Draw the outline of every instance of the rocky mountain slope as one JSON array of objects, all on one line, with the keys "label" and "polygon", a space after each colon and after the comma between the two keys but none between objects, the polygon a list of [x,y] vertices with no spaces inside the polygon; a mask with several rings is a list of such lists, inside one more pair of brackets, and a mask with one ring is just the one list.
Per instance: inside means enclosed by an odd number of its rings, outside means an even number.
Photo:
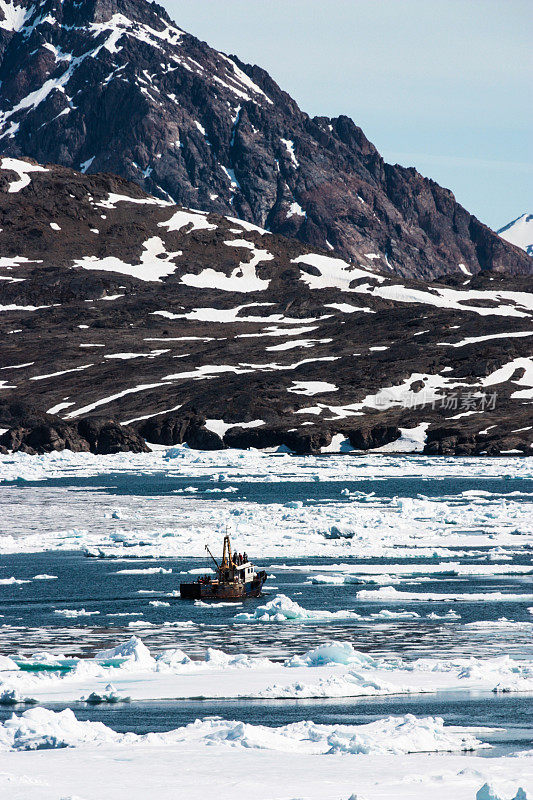
[{"label": "rocky mountain slope", "polygon": [[533,298],[527,278],[486,272],[475,276],[459,273],[431,286],[356,266],[318,250],[235,219],[184,209],[145,194],[139,187],[114,176],[81,174],[65,168],[5,157],[0,159],[0,407],[1,447],[31,452],[67,448],[97,452],[145,448],[144,440],[167,445],[185,441],[198,448],[283,446],[297,452],[380,447],[425,449],[427,453],[531,453],[533,385]]},{"label": "rocky mountain slope", "polygon": [[179,29],[160,6],[140,0],[0,0],[0,154],[62,164],[88,173],[111,172],[127,178],[154,195],[190,207],[235,216],[318,248],[333,250],[347,260],[404,276],[430,279],[461,269],[473,273],[489,269],[531,275],[533,265],[523,252],[503,241],[456,202],[452,193],[410,169],[387,164],[350,118],[309,117],[263,70],[227,56]]},{"label": "rocky mountain slope", "polygon": [[523,214],[499,230],[498,233],[502,238],[514,245],[526,251],[528,255],[533,256],[533,214]]}]

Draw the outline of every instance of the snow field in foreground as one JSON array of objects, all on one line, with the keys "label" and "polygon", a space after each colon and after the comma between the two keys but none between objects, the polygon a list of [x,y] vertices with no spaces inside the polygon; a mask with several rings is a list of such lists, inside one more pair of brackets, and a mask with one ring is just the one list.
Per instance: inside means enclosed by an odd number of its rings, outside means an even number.
[{"label": "snow field in foreground", "polygon": [[75,702],[92,697],[92,702],[118,702],[125,700],[208,698],[247,698],[276,699],[333,698],[425,693],[438,691],[533,692],[533,660],[512,660],[509,656],[488,659],[468,658],[441,659],[424,657],[410,662],[399,657],[374,658],[356,650],[347,642],[327,642],[301,655],[295,655],[281,663],[243,654],[229,655],[220,650],[208,649],[202,661],[192,660],[180,649],[169,649],[153,655],[138,637],[134,637],[114,648],[99,652],[91,659],[70,658],[62,654],[38,653],[28,658],[0,658],[0,704],[11,705],[27,702]]},{"label": "snow field in foreground", "polygon": [[[355,730],[327,731],[330,726],[314,726],[304,723],[268,730],[225,720],[204,720],[166,734],[149,734],[132,740],[131,734],[117,734],[105,727],[87,728],[95,723],[79,723],[69,715],[59,720],[48,717],[13,723],[12,732],[20,730],[21,742],[29,743],[43,736],[59,741],[70,737],[75,746],[24,752],[0,751],[0,794],[10,800],[144,800],[149,797],[159,800],[174,797],[201,800],[212,796],[214,785],[218,800],[232,800],[236,797],[252,797],[256,800],[453,800],[530,800],[533,783],[533,751],[516,757],[482,758],[476,755],[449,753],[401,753],[401,746],[414,741],[435,744],[454,735],[454,744],[467,743],[468,732],[443,728],[436,719],[412,720],[408,718],[384,719]],[[398,733],[395,743],[401,755],[387,751],[388,741]],[[353,753],[349,747],[376,748],[374,752]]]}]

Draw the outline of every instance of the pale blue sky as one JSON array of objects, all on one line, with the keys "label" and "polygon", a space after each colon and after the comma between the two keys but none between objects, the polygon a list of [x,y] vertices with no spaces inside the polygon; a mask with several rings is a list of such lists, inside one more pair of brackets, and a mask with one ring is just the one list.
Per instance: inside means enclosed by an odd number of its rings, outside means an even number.
[{"label": "pale blue sky", "polygon": [[336,116],[343,113],[352,117],[388,161],[418,167],[419,171],[453,190],[459,202],[493,228],[499,228],[525,211],[533,212],[532,183],[533,110],[531,104],[533,11],[533,0],[164,0],[164,4],[179,26],[224,52],[237,54],[243,61],[260,64],[310,115]]}]

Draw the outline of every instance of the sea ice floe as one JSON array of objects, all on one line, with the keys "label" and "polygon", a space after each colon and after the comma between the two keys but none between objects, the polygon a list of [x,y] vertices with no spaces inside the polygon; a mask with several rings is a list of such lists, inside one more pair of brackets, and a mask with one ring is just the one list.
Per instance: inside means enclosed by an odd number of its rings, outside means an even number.
[{"label": "sea ice floe", "polygon": [[209,567],[205,567],[201,568],[193,568],[182,572],[179,574],[197,575],[214,574],[213,570]]},{"label": "sea ice floe", "polygon": [[427,619],[438,620],[436,619],[453,620],[460,619],[462,616],[452,609],[449,609],[448,611],[440,615],[434,612],[427,615]]},{"label": "sea ice floe", "polygon": [[357,599],[363,601],[414,602],[495,602],[527,602],[533,600],[533,594],[505,593],[498,591],[482,593],[465,593],[451,592],[446,594],[442,593],[417,593],[398,590],[391,586],[386,586],[376,590],[361,590],[357,592]]},{"label": "sea ice floe", "polygon": [[[519,496],[497,494],[383,498],[371,492],[355,494],[347,482],[393,478],[417,478],[421,483],[434,475],[435,459],[414,457],[408,461],[386,455],[362,455],[353,460],[342,456],[296,458],[286,455],[268,455],[258,451],[199,452],[180,445],[172,449],[146,454],[121,453],[109,457],[65,451],[36,457],[21,453],[0,457],[0,480],[45,482],[49,478],[85,477],[108,474],[145,476],[148,480],[157,473],[173,478],[201,479],[211,488],[238,487],[240,483],[337,482],[339,489],[338,502],[305,504],[259,503],[243,500],[225,504],[221,523],[221,505],[211,495],[198,492],[194,505],[178,495],[160,496],[157,507],[134,495],[120,500],[129,525],[126,529],[119,518],[110,525],[108,498],[91,494],[92,515],[80,526],[84,509],[74,495],[66,505],[59,489],[46,499],[53,504],[37,533],[30,523],[22,531],[8,522],[0,543],[1,553],[53,550],[81,550],[98,557],[155,557],[183,555],[184,547],[191,556],[203,557],[204,538],[194,533],[209,528],[217,538],[229,517],[241,545],[257,558],[283,556],[288,558],[305,557],[310,553],[341,558],[393,557],[395,565],[351,563],[308,567],[308,573],[347,575],[406,574],[507,575],[532,572],[531,565],[487,561],[492,549],[498,558],[514,557],[518,547],[533,545],[533,505]],[[529,478],[528,459],[472,459],[467,462],[442,458],[438,463],[439,478]],[[9,486],[4,493],[8,521],[10,504],[20,504],[21,487]],[[477,551],[483,562],[462,564],[457,561]],[[432,556],[432,564],[413,563]],[[438,563],[444,558],[452,560],[449,564]],[[38,494],[46,485],[33,489]]]},{"label": "sea ice floe", "polygon": [[[402,610],[393,611],[386,609],[382,609],[381,611],[371,614],[371,617],[378,619],[411,619],[420,618],[420,616],[417,612]],[[448,615],[439,616],[430,614],[427,618],[432,619],[449,618]],[[455,614],[451,617],[456,619],[460,616]]]},{"label": "sea ice floe", "polygon": [[40,702],[73,702],[94,693],[101,696],[107,692],[106,686],[111,683],[120,697],[130,697],[134,700],[180,698],[271,698],[352,697],[378,695],[411,694],[454,690],[508,692],[533,692],[533,661],[515,661],[507,656],[492,659],[460,658],[449,659],[425,658],[411,661],[396,657],[376,657],[356,650],[350,642],[330,641],[304,653],[290,657],[283,664],[245,654],[229,654],[210,647],[202,660],[192,660],[179,647],[152,654],[138,637],[134,637],[117,647],[98,652],[94,658],[78,659],[47,653],[5,662],[0,677],[0,692],[15,692],[17,698],[31,697]]},{"label": "sea ice floe", "polygon": [[150,567],[148,568],[128,568],[116,571],[114,574],[119,575],[132,574],[136,575],[149,574],[172,574],[172,568],[156,567]]},{"label": "sea ice floe", "polygon": [[98,611],[87,611],[86,609],[82,608],[78,610],[76,609],[55,609],[53,613],[59,615],[63,616],[67,618],[87,617],[97,615],[101,613]]},{"label": "sea ice floe", "polygon": [[142,735],[130,733],[118,733],[99,722],[80,722],[69,708],[58,713],[44,708],[34,708],[13,716],[0,725],[0,750],[13,750],[18,751],[72,747],[119,745],[130,747],[146,743],[163,746],[191,743],[276,751],[316,754],[400,754],[422,752],[450,752],[491,747],[479,739],[469,729],[444,725],[444,721],[438,717],[418,718],[412,715],[385,718],[361,725],[320,725],[306,720],[279,727],[271,727],[215,718],[200,720],[172,731]]}]

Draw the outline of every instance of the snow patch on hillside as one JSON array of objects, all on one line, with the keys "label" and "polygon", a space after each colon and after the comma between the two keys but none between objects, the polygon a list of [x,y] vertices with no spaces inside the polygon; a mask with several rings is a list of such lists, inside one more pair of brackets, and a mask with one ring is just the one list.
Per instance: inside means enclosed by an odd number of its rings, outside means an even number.
[{"label": "snow patch on hillside", "polygon": [[350,292],[349,285],[355,279],[366,278],[380,283],[386,280],[382,277],[352,266],[342,259],[314,253],[308,253],[292,259],[290,263],[308,265],[314,269],[313,273],[302,272],[300,279],[312,289],[335,288]]},{"label": "snow patch on hillside", "polygon": [[16,5],[14,1],[0,0],[0,11],[3,13],[4,19],[0,20],[0,29],[12,32],[19,31],[24,25],[27,18],[31,15],[33,8],[29,9],[21,5]]},{"label": "snow patch on hillside", "polygon": [[73,266],[91,270],[100,270],[124,274],[143,281],[155,281],[160,282],[162,278],[171,274],[176,270],[176,265],[173,260],[182,255],[182,251],[167,253],[163,242],[159,237],[155,236],[150,238],[143,243],[143,250],[138,264],[129,264],[114,256],[108,256],[101,258],[97,256],[86,256],[73,262]]},{"label": "snow patch on hillside", "polygon": [[[31,183],[30,173],[35,172],[47,172],[48,170],[42,166],[23,161],[19,159],[5,157],[0,160],[0,168],[17,173],[19,177],[10,183],[7,190],[10,193],[18,192]],[[0,21],[0,28],[2,26]]]},{"label": "snow patch on hillside", "polygon": [[239,266],[234,269],[229,276],[222,272],[207,268],[196,274],[191,273],[185,274],[181,277],[181,283],[199,288],[209,288],[244,293],[267,290],[271,280],[260,279],[256,273],[256,267],[260,262],[272,260],[274,256],[266,250],[257,249],[253,243],[243,240],[224,241],[227,246],[247,248],[251,254],[251,260],[247,262],[241,262]]},{"label": "snow patch on hillside", "polygon": [[191,226],[187,232],[189,233],[195,230],[215,230],[217,226],[208,222],[206,213],[199,211],[194,211],[179,209],[173,213],[172,217],[166,221],[158,223],[158,227],[164,227],[171,231],[179,231],[187,226]]}]

